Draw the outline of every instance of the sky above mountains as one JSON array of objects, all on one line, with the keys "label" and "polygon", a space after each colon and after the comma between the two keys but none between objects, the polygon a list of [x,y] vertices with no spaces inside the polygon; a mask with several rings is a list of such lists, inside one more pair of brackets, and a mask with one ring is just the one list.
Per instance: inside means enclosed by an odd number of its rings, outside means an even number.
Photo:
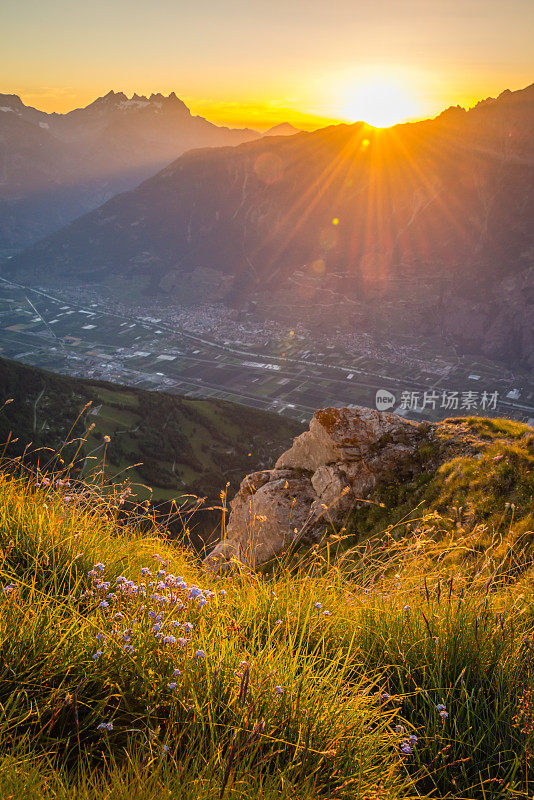
[{"label": "sky above mountains", "polygon": [[175,0],[116,0],[3,0],[0,17],[3,32],[0,56],[1,91],[19,93],[25,102],[47,111],[65,111],[83,105],[112,88],[129,94],[176,91],[195,112],[222,123],[263,128],[286,120],[304,129],[332,122],[364,119],[376,126],[433,115],[450,104],[472,105],[478,99],[532,83],[534,60],[531,41],[534,24],[533,0],[344,0],[197,0],[194,4]]}]

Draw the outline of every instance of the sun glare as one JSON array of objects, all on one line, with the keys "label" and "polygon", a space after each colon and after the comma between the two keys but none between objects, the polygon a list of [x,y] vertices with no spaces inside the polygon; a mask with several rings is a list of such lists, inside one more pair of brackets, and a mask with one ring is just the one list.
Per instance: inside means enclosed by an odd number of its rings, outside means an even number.
[{"label": "sun glare", "polygon": [[380,79],[370,81],[349,90],[345,108],[346,115],[353,121],[364,121],[376,127],[388,127],[395,124],[418,116],[420,112],[415,99],[404,85],[392,81]]}]

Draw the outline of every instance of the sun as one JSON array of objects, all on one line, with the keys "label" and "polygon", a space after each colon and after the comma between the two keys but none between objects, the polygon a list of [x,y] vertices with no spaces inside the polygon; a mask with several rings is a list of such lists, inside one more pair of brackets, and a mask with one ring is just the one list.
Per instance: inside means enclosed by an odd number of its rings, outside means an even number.
[{"label": "sun", "polygon": [[394,80],[381,79],[367,81],[358,86],[352,86],[347,92],[344,107],[344,113],[353,121],[364,121],[375,127],[387,127],[420,116],[417,101],[406,86]]}]

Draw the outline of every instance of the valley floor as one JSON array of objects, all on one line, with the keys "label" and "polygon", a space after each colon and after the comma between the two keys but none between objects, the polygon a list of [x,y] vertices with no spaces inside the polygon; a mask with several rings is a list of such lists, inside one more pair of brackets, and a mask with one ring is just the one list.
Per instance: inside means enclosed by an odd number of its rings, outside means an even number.
[{"label": "valley floor", "polygon": [[484,359],[458,357],[453,348],[434,341],[425,344],[403,336],[377,343],[368,335],[318,335],[297,326],[293,331],[280,322],[259,321],[218,306],[171,309],[154,299],[144,307],[120,305],[101,293],[64,287],[53,290],[31,289],[0,278],[0,351],[3,356],[71,376],[97,378],[141,387],[175,392],[193,397],[216,397],[307,421],[317,407],[353,404],[375,408],[377,391],[391,392],[391,409],[411,418],[437,420],[454,414],[489,413],[525,420],[534,419],[534,385],[530,376]]}]

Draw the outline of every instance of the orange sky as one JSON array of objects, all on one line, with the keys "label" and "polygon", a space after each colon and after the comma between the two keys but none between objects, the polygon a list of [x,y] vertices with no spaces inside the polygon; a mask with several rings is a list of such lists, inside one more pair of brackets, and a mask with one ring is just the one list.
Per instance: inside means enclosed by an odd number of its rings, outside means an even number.
[{"label": "orange sky", "polygon": [[82,0],[3,0],[1,10],[0,91],[20,94],[25,102],[48,111],[65,111],[84,105],[113,88],[128,94],[175,91],[194,111],[220,123],[264,128],[285,120],[305,129],[340,121],[364,119],[376,125],[433,115],[450,104],[467,105],[507,88],[518,89],[534,81],[534,4],[533,0],[296,0],[196,0],[194,4],[176,0]]}]

